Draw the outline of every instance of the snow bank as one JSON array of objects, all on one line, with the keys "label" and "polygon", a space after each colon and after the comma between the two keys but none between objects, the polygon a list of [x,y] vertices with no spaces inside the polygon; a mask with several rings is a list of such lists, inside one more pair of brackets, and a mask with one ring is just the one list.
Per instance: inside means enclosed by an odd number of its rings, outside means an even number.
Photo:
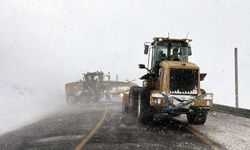
[{"label": "snow bank", "polygon": [[[211,139],[219,143],[225,147],[230,150],[237,150],[250,149],[250,119],[242,117],[232,115],[214,111],[210,111],[206,122],[204,125],[192,125],[192,127]],[[181,120],[186,120],[185,116],[181,116]]]},{"label": "snow bank", "polygon": [[23,87],[17,84],[12,84],[0,81],[0,135],[1,135],[7,132],[23,126],[31,123],[40,119],[44,116],[48,114],[59,110],[64,108],[66,104],[65,105],[65,100],[61,97],[55,94],[43,91],[40,91],[37,89],[27,87]]}]

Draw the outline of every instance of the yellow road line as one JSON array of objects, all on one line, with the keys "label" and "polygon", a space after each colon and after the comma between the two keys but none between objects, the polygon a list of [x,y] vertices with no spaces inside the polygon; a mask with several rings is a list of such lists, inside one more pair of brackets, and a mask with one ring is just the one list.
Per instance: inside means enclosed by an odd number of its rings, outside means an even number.
[{"label": "yellow road line", "polygon": [[74,150],[80,150],[84,148],[84,147],[91,138],[101,126],[105,119],[107,115],[107,110],[105,110],[101,118],[97,124],[96,125],[86,137],[76,146]]},{"label": "yellow road line", "polygon": [[202,134],[198,131],[187,125],[184,125],[184,127],[194,135],[199,138],[210,146],[211,146],[212,149],[216,150],[220,150],[221,149],[221,145],[220,147],[219,144],[216,143]]}]

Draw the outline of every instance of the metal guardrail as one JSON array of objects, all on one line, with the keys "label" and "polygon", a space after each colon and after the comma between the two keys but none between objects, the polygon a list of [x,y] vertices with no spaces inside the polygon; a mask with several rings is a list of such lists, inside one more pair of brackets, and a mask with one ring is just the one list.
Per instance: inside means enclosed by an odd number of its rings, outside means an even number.
[{"label": "metal guardrail", "polygon": [[232,107],[223,105],[215,104],[213,104],[213,106],[211,110],[214,111],[221,112],[234,115],[237,116],[248,118],[250,118],[250,111],[249,109],[239,108]]}]

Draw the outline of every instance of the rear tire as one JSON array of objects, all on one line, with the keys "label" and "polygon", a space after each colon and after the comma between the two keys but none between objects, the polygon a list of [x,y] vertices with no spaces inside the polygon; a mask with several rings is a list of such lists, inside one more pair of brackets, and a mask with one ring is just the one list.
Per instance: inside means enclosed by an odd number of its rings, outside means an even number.
[{"label": "rear tire", "polygon": [[198,110],[194,110],[188,113],[187,116],[188,123],[196,125],[200,125],[205,123],[207,118],[207,110],[204,110],[200,109]]},{"label": "rear tire", "polygon": [[142,89],[139,95],[138,100],[138,108],[137,115],[138,121],[144,124],[145,124],[153,120],[153,114],[151,109],[150,108],[150,90],[146,88],[144,89]]},{"label": "rear tire", "polygon": [[67,96],[66,99],[67,104],[70,105],[74,105],[78,102],[75,97],[71,96]]}]

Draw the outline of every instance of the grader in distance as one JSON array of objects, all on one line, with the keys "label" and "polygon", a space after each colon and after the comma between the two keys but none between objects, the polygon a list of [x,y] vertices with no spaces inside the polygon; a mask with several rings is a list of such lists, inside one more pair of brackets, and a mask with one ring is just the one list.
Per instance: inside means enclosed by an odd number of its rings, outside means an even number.
[{"label": "grader in distance", "polygon": [[145,123],[153,120],[154,116],[159,115],[178,116],[186,113],[188,122],[191,124],[204,124],[207,118],[207,114],[213,103],[213,93],[207,93],[202,89],[200,87],[200,81],[204,80],[206,73],[200,73],[199,67],[195,64],[188,61],[189,58],[192,54],[190,43],[193,40],[187,39],[173,39],[162,37],[155,37],[152,42],[148,42],[144,43],[144,54],[148,55],[148,63],[147,67],[143,64],[139,64],[139,68],[148,70],[146,74],[140,78],[143,80],[143,87],[136,86],[132,86],[128,92],[124,93],[122,106],[124,112],[135,114],[140,122]]},{"label": "grader in distance", "polygon": [[88,72],[84,74],[83,73],[83,78],[79,81],[65,84],[66,103],[70,104],[75,104],[79,102],[82,103],[93,103],[100,102],[102,98],[103,99],[109,100],[113,97],[116,97],[123,93],[124,91],[128,91],[131,86],[135,85],[135,84],[129,81],[126,82],[118,81],[118,75],[116,81],[111,81],[110,79],[111,77],[109,73],[105,74],[101,71],[97,71],[95,72]]}]

